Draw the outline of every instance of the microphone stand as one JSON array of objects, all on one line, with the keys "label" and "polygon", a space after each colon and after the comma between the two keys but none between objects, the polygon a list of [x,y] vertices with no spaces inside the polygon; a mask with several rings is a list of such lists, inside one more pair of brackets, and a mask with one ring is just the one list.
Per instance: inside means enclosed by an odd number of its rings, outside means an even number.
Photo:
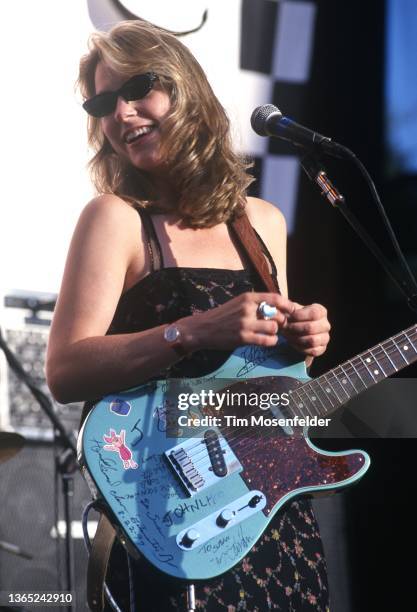
[{"label": "microphone stand", "polygon": [[[38,387],[31,377],[26,373],[21,364],[4,339],[0,329],[0,348],[4,353],[10,367],[16,375],[30,391],[52,423],[54,432],[54,443],[61,445],[61,452],[55,458],[55,470],[61,475],[63,498],[64,496],[64,510],[66,529],[65,540],[66,562],[66,591],[74,592],[74,564],[73,545],[71,535],[71,503],[73,495],[73,474],[77,467],[77,452],[74,444],[56,413],[50,400]],[[71,612],[73,606],[69,605],[66,609]],[[58,525],[56,525],[58,542],[59,538]]]},{"label": "microphone stand", "polygon": [[[309,179],[318,186],[323,196],[328,200],[331,205],[339,210],[363,242],[374,255],[390,278],[397,286],[405,297],[408,305],[413,312],[417,312],[417,285],[416,281],[407,265],[403,265],[403,257],[400,257],[401,268],[405,277],[400,276],[389,260],[385,256],[369,234],[346,204],[345,197],[341,194],[327,175],[326,171],[319,162],[313,150],[311,151],[301,159],[301,164]],[[355,157],[353,153],[351,157]]]}]

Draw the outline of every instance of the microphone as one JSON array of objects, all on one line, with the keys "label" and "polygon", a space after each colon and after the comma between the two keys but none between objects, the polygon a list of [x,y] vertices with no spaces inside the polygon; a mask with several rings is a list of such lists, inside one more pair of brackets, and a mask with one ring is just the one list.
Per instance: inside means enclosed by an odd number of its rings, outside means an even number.
[{"label": "microphone", "polygon": [[329,138],[309,129],[282,115],[281,111],[275,106],[270,104],[257,107],[253,112],[251,118],[251,126],[256,133],[261,136],[270,136],[279,138],[288,141],[297,146],[319,149],[331,156],[341,158],[351,157],[350,152],[347,148],[333,141]]}]

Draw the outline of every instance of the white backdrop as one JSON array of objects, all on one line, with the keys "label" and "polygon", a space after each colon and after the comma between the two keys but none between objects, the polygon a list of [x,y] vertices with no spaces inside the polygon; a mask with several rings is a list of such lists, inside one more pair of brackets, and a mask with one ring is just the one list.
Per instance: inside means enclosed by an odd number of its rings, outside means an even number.
[{"label": "white backdrop", "polygon": [[[88,3],[84,0],[74,0],[58,3],[54,0],[23,1],[2,4],[3,22],[0,50],[3,59],[1,108],[3,116],[1,158],[3,194],[0,216],[1,237],[0,246],[0,291],[13,288],[54,292],[58,290],[68,244],[80,210],[93,194],[85,167],[88,157],[85,127],[86,118],[74,90],[80,55],[85,52],[88,35],[95,29],[89,16],[101,11],[105,25],[113,16],[103,0]],[[124,5],[143,17],[170,28],[186,29],[199,23],[204,8],[209,7],[209,21],[201,33],[184,38],[206,69],[219,97],[237,121],[246,113],[248,122],[251,109],[269,97],[269,78],[258,74],[238,74],[239,0],[214,0],[173,3],[161,0],[146,3],[130,0]],[[251,150],[263,149],[266,144],[254,135]],[[234,101],[242,99],[246,102],[243,111]],[[175,10],[166,10],[175,4]]]},{"label": "white backdrop", "polygon": [[[74,88],[80,56],[86,51],[88,35],[96,28],[107,29],[121,18],[109,0],[70,0],[58,2],[54,0],[16,0],[2,5],[3,23],[0,50],[3,59],[1,108],[2,112],[2,138],[1,157],[3,201],[0,210],[0,293],[10,290],[57,292],[71,235],[81,209],[93,194],[86,167],[89,156],[86,143],[86,117]],[[200,32],[183,38],[205,69],[216,93],[228,112],[232,122],[236,147],[246,153],[261,156],[267,151],[267,140],[256,136],[250,128],[250,115],[255,106],[272,101],[274,75],[239,69],[241,0],[151,0],[124,0],[123,5],[136,14],[168,29],[186,30],[197,26],[205,9],[209,10],[208,22]],[[288,163],[295,167],[296,159],[274,159],[274,183],[277,175],[276,162],[287,164],[279,171],[288,177],[287,184],[281,177],[277,187],[282,189],[275,199],[275,185],[268,187],[268,180],[262,195],[280,203],[289,218],[295,205],[297,174],[288,171]],[[311,12],[311,6],[307,1],[282,2],[285,29],[291,32],[290,23],[300,28],[299,10]],[[298,74],[299,54],[281,53]],[[308,43],[301,61],[301,65],[308,65]],[[265,164],[266,180],[271,162],[270,158]],[[295,38],[291,35],[286,38],[292,45]],[[295,47],[302,50],[304,45],[299,41]],[[303,81],[306,77],[298,75],[295,79]],[[290,80],[286,71],[284,80]]]}]

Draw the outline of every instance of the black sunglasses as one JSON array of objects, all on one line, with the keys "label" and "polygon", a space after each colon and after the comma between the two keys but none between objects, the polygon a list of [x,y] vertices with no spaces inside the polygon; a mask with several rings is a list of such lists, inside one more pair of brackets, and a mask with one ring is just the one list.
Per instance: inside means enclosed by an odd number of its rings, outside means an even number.
[{"label": "black sunglasses", "polygon": [[152,90],[154,83],[157,78],[156,74],[152,72],[147,73],[134,76],[122,85],[118,90],[114,91],[104,92],[94,96],[83,103],[83,107],[87,113],[94,117],[99,118],[113,113],[116,107],[119,95],[127,101],[139,100],[143,98]]}]

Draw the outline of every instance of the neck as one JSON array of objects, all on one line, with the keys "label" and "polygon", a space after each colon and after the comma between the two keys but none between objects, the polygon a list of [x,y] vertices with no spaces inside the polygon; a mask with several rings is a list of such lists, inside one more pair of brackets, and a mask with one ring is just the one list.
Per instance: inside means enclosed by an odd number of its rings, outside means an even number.
[{"label": "neck", "polygon": [[152,199],[156,207],[167,212],[176,210],[178,203],[178,196],[174,185],[164,177],[157,176],[149,177],[152,189],[154,195]]}]

